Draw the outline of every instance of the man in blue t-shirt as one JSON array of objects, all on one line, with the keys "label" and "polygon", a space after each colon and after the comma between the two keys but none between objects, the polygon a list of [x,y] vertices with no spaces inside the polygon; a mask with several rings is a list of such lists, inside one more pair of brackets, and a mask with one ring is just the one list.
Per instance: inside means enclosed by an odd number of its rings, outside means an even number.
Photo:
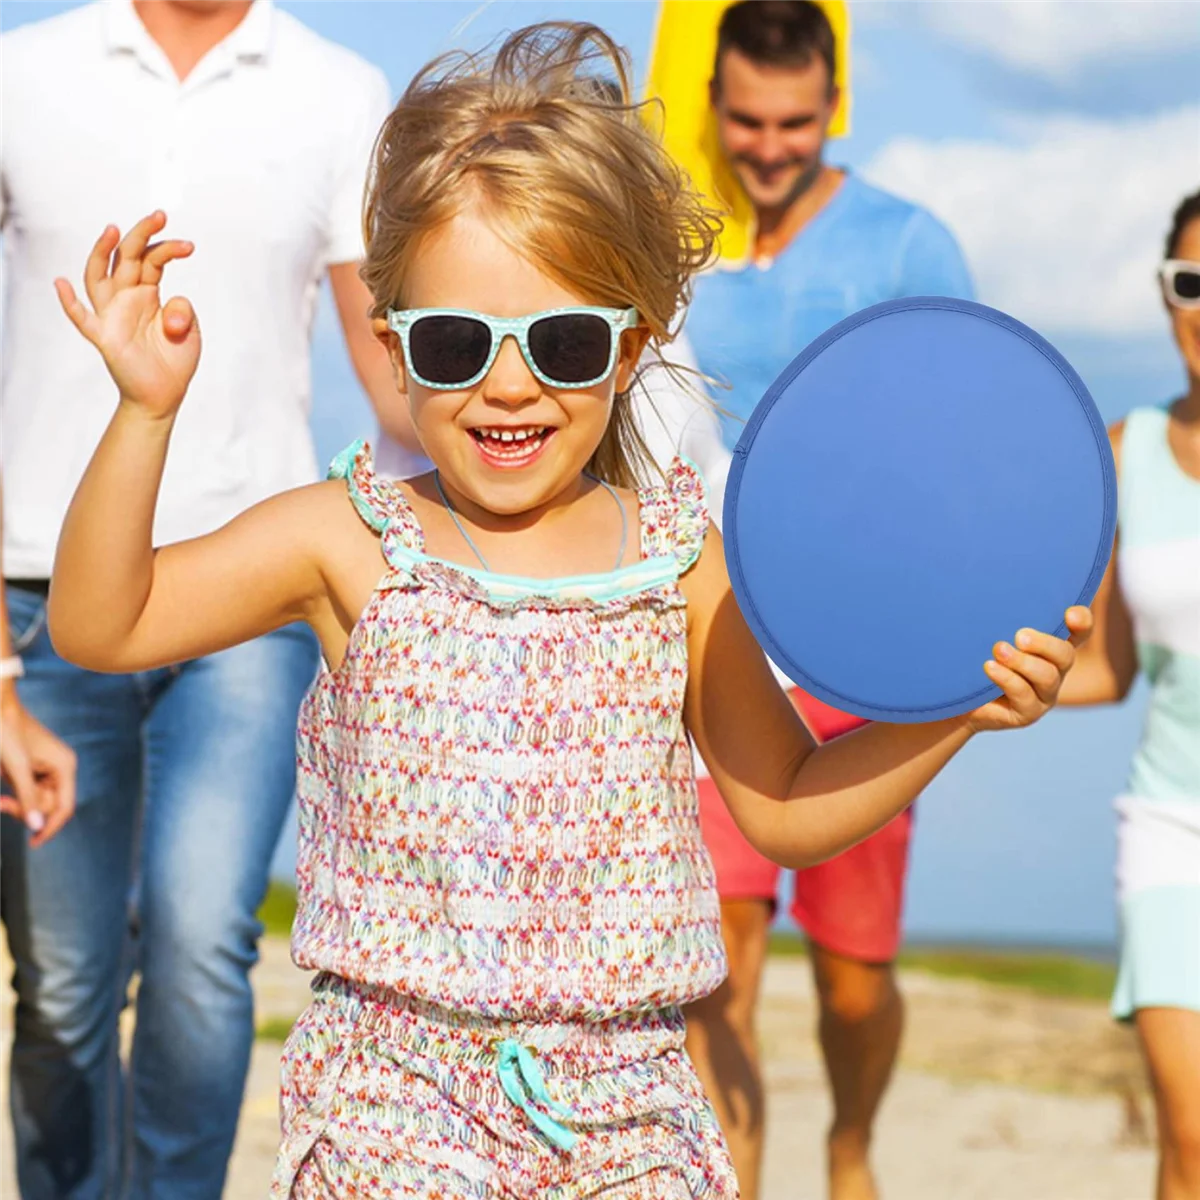
[{"label": "man in blue t-shirt", "polygon": [[[722,19],[710,93],[723,154],[755,211],[756,226],[748,262],[719,265],[699,278],[685,327],[702,371],[732,388],[721,395],[723,438],[732,450],[753,408],[783,368],[810,342],[841,319],[876,302],[908,295],[972,296],[968,271],[954,237],[931,214],[823,161],[824,142],[837,105],[834,34],[821,8],[808,0],[745,0],[728,8]],[[893,1068],[902,1030],[902,1006],[894,974],[912,817],[910,810],[845,855],[796,875],[792,913],[808,935],[820,1009],[820,1038],[833,1093],[834,1117],[827,1142],[831,1200],[867,1200],[877,1195],[867,1159],[873,1119]],[[742,838],[711,780],[700,778],[701,820],[717,874],[730,976],[719,992],[689,1008],[689,1049],[722,1121],[746,1199],[757,1196],[763,1125],[763,1098],[754,1032],[755,1007],[780,872]],[[816,737],[823,740],[864,724],[795,690],[792,697]]]}]

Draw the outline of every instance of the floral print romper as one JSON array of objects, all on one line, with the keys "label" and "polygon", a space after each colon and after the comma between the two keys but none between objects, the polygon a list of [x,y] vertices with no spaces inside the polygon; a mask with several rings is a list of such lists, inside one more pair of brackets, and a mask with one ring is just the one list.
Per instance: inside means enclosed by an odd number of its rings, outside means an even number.
[{"label": "floral print romper", "polygon": [[299,900],[292,953],[299,966],[317,971],[313,1002],[296,1024],[283,1053],[282,1145],[272,1192],[276,1198],[368,1198],[730,1200],[738,1194],[723,1138],[685,1051],[681,1005],[713,991],[726,972],[713,874],[700,834],[691,756],[682,714],[687,667],[686,611],[677,580],[697,559],[709,523],[702,483],[693,465],[677,459],[664,485],[639,492],[641,561],[607,574],[548,580],[523,579],[460,567],[424,554],[422,531],[400,488],[373,475],[368,447],[358,442],[333,463],[360,515],[380,536],[386,570],[353,633],[341,666],[322,673],[303,705],[299,731]]}]

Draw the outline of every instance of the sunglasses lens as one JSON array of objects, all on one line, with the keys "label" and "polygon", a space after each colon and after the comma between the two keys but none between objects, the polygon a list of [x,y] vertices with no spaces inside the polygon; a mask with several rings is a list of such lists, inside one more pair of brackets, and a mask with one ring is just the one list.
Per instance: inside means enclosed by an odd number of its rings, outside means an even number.
[{"label": "sunglasses lens", "polygon": [[472,318],[454,315],[433,315],[419,318],[409,330],[409,350],[412,368],[417,375],[431,383],[449,385],[463,384],[478,374],[485,364],[491,349],[491,332],[484,323]]},{"label": "sunglasses lens", "polygon": [[1192,270],[1178,270],[1174,278],[1174,290],[1179,299],[1188,302],[1200,300],[1200,271]]},{"label": "sunglasses lens", "polygon": [[543,318],[533,323],[528,332],[528,343],[531,355],[544,376],[562,384],[587,384],[606,375],[612,348],[613,331],[606,320],[593,314],[560,314]]}]

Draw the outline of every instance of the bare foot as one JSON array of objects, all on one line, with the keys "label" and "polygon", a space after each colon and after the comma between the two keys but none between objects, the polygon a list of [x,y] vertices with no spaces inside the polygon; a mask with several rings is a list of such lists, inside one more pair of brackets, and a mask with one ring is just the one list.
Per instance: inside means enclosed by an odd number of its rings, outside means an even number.
[{"label": "bare foot", "polygon": [[879,1200],[879,1196],[869,1164],[867,1142],[859,1136],[830,1133],[827,1144],[830,1200]]}]

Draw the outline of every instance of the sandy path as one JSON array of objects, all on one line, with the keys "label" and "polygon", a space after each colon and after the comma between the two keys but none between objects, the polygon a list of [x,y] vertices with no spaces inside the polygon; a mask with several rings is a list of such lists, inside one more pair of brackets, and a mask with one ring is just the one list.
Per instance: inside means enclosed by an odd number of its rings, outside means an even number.
[{"label": "sandy path", "polygon": [[[888,1200],[1150,1200],[1154,1162],[1145,1126],[1149,1111],[1131,1038],[1110,1023],[1102,1005],[1046,999],[1007,989],[910,973],[903,978],[910,1019],[902,1064],[879,1122],[875,1162]],[[766,977],[762,1033],[770,1094],[765,1200],[818,1200],[822,1195],[820,1141],[829,1111],[812,1029],[814,999],[804,962],[773,958]],[[258,1041],[225,1200],[261,1200],[265,1195],[276,1143],[276,1086],[279,1044]],[[255,976],[261,1020],[293,1017],[304,1004],[305,980],[289,963],[284,943],[271,939]],[[0,1139],[0,1197],[16,1199],[9,1132],[5,1121]],[[11,999],[5,995],[2,1053],[6,1061],[10,1037]]]}]

